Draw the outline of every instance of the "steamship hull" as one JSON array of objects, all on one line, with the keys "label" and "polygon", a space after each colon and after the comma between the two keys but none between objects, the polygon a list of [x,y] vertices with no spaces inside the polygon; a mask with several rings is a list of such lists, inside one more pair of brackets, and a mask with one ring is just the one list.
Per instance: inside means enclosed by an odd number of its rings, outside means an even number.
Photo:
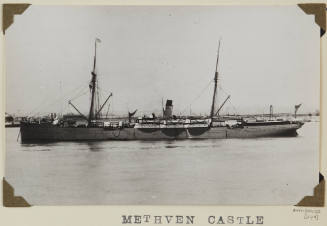
[{"label": "steamship hull", "polygon": [[296,136],[297,134],[296,130],[300,128],[303,124],[295,123],[289,123],[291,124],[277,125],[257,125],[245,126],[241,128],[217,127],[171,128],[118,128],[114,129],[100,128],[66,128],[49,125],[35,124],[37,125],[26,125],[22,124],[20,128],[21,138],[22,143],[54,142],[65,141],[83,141],[128,140],[172,140],[195,139],[217,139],[240,138],[275,137],[273,136]]}]

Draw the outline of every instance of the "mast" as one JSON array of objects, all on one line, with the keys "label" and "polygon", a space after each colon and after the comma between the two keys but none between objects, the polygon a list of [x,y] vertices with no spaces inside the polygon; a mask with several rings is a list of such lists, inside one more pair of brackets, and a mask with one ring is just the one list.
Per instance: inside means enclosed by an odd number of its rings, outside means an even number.
[{"label": "mast", "polygon": [[219,57],[220,43],[220,39],[219,41],[217,55],[216,67],[214,81],[214,90],[211,109],[210,116],[210,118],[213,119],[215,109],[215,105],[217,93],[218,74],[218,65]]},{"label": "mast", "polygon": [[93,71],[91,72],[92,76],[91,83],[90,81],[89,87],[91,91],[91,102],[89,114],[88,121],[89,126],[91,124],[91,120],[95,117],[94,108],[95,97],[96,83],[97,78],[95,77],[97,76],[96,71],[96,55],[97,45],[98,41],[100,44],[101,40],[97,38],[95,40],[95,51],[94,60]]}]

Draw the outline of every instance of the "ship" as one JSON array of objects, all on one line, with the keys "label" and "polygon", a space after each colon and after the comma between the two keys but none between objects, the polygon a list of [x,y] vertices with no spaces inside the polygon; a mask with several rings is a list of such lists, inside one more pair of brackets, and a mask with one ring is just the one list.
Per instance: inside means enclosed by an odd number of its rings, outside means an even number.
[{"label": "ship", "polygon": [[224,102],[221,106],[216,107],[218,76],[219,78],[218,68],[220,41],[218,47],[214,79],[214,88],[211,107],[209,116],[175,116],[173,113],[173,100],[167,100],[161,116],[154,115],[135,118],[134,116],[137,110],[133,112],[129,112],[127,117],[118,119],[101,117],[101,112],[104,107],[112,95],[112,92],[101,106],[97,97],[98,90],[96,65],[97,49],[97,43],[102,41],[96,38],[94,59],[89,86],[91,97],[89,111],[89,115],[83,115],[75,105],[69,100],[69,104],[77,111],[78,115],[72,115],[59,118],[54,114],[49,118],[45,120],[24,120],[20,124],[21,143],[27,143],[73,141],[110,141],[119,140],[123,141],[132,140],[173,140],[196,139],[217,139],[240,138],[253,138],[283,136],[297,136],[297,130],[303,126],[304,122],[296,120],[250,120],[240,116],[220,116],[219,112],[230,96]]}]

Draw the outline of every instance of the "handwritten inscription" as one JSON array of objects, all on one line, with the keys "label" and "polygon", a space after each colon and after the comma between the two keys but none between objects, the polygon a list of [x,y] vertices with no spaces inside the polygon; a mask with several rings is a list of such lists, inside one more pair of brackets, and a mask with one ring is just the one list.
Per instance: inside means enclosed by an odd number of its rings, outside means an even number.
[{"label": "handwritten inscription", "polygon": [[303,213],[303,216],[304,220],[313,221],[319,221],[320,210],[318,209],[302,208],[295,208],[294,207],[293,212]]}]

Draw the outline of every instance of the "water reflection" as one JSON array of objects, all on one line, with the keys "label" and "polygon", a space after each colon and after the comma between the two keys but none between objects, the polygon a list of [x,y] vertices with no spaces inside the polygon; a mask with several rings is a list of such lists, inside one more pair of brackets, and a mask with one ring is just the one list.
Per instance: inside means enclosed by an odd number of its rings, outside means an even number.
[{"label": "water reflection", "polygon": [[102,151],[104,150],[103,146],[103,142],[86,142],[86,146],[88,147],[89,151],[93,152],[97,152]]},{"label": "water reflection", "polygon": [[18,146],[22,147],[17,150],[20,151],[28,151],[33,152],[42,151],[50,151],[54,150],[54,149],[57,145],[53,143],[41,143],[35,144],[28,143],[30,144],[24,143],[22,143],[18,145]]}]

